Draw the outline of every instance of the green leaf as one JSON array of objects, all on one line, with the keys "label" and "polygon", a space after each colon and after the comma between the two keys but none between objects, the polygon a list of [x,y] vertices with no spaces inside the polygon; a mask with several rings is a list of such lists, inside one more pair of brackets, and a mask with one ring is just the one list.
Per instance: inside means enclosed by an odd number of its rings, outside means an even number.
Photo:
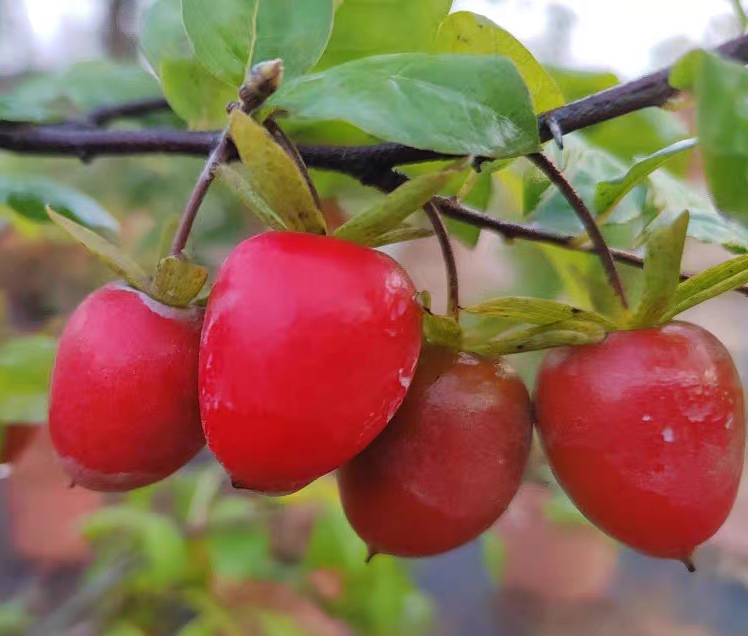
[{"label": "green leaf", "polygon": [[244,525],[240,525],[230,529],[212,530],[207,538],[207,546],[212,568],[215,574],[223,578],[236,581],[268,577],[272,571],[272,565],[269,558],[270,537],[267,528],[257,523],[247,523],[245,518]]},{"label": "green leaf", "polygon": [[742,255],[710,267],[680,283],[674,296],[672,309],[663,317],[663,322],[671,319],[675,316],[698,304],[748,283],[748,255]]},{"label": "green leaf", "polygon": [[741,220],[744,224],[748,223],[748,111],[745,106],[748,99],[748,70],[741,64],[723,59],[712,53],[704,51],[693,51],[680,60],[674,67],[670,76],[671,83],[677,88],[693,90],[696,103],[696,123],[706,179],[715,204],[722,211]]},{"label": "green leaf", "polygon": [[32,618],[23,601],[13,599],[0,603],[0,635],[15,636],[26,633],[28,633],[28,628],[32,622]]},{"label": "green leaf", "polygon": [[197,60],[189,59],[164,59],[158,69],[164,94],[172,110],[193,129],[206,129],[224,126],[227,120],[226,105],[237,97],[234,88],[211,75]]},{"label": "green leaf", "polygon": [[144,12],[140,27],[140,46],[146,58],[154,70],[158,73],[164,59],[187,59],[195,57],[184,29],[181,14],[181,0],[155,0]]},{"label": "green leaf", "polygon": [[150,293],[152,297],[167,305],[175,307],[187,307],[203,288],[208,278],[208,273],[207,269],[190,261],[186,257],[173,255],[162,258],[158,264],[156,273],[151,284]]},{"label": "green leaf", "polygon": [[254,189],[246,178],[236,169],[222,163],[216,170],[216,175],[219,181],[226,185],[237,198],[258,217],[260,221],[270,228],[276,230],[285,230],[289,229],[284,221]]},{"label": "green leaf", "polygon": [[674,158],[694,148],[696,144],[696,139],[687,139],[678,142],[647,156],[637,159],[633,166],[624,174],[614,179],[598,182],[595,188],[594,199],[594,209],[599,219],[606,219],[615,207],[631,189],[648,177],[651,173],[664,165]]},{"label": "green leaf", "polygon": [[638,307],[631,321],[632,327],[647,327],[659,324],[670,308],[680,281],[680,267],[689,219],[688,211],[677,213],[660,214],[643,232],[646,242],[646,256],[644,260],[644,287]]},{"label": "green leaf", "polygon": [[553,79],[543,67],[516,38],[487,18],[468,11],[458,11],[449,15],[440,25],[435,44],[435,51],[458,53],[470,53],[505,56],[514,63],[529,91],[536,112],[548,110],[564,104],[563,95]]},{"label": "green leaf", "polygon": [[330,36],[333,17],[333,0],[268,0],[182,0],[182,13],[184,26],[198,59],[214,75],[236,89],[242,84],[250,68],[258,62],[281,57],[284,63],[284,77],[291,78],[300,75],[318,61]]},{"label": "green leaf", "polygon": [[423,238],[427,238],[434,235],[434,231],[426,228],[413,227],[404,224],[398,226],[393,229],[383,233],[373,241],[368,244],[372,248],[380,247],[401,242],[409,241]]},{"label": "green leaf", "polygon": [[93,199],[78,191],[47,178],[30,176],[14,176],[12,177],[0,177],[0,203],[5,205],[23,217],[39,223],[49,223],[49,218],[46,213],[45,206],[50,205],[59,211],[59,213],[88,227],[98,228],[115,231],[120,227],[116,219]]},{"label": "green leaf", "polygon": [[125,279],[132,287],[147,293],[150,288],[150,281],[148,276],[145,272],[132,258],[119,248],[94,232],[57,213],[48,206],[47,212],[51,220],[68,234],[72,238],[86,248],[105,263],[118,275]]},{"label": "green leaf", "polygon": [[139,627],[135,624],[130,622],[124,621],[118,621],[112,625],[105,628],[101,636],[147,636],[147,634]]},{"label": "green leaf", "polygon": [[303,177],[294,162],[274,140],[270,134],[250,117],[238,110],[234,110],[229,117],[230,133],[243,164],[248,168],[250,184],[253,190],[264,199],[291,230],[304,231],[320,234],[326,233],[324,220]]},{"label": "green leaf", "polygon": [[440,191],[458,170],[448,169],[423,175],[410,180],[400,186],[381,200],[341,225],[334,233],[336,237],[367,245],[375,244],[382,235],[395,229],[410,215],[421,208],[436,194]]},{"label": "green leaf", "polygon": [[482,355],[493,358],[509,354],[540,350],[567,345],[579,345],[599,342],[605,338],[606,331],[601,323],[578,320],[566,320],[533,327],[518,329],[513,329],[487,342],[481,343],[466,343],[466,348]]},{"label": "green leaf", "polygon": [[268,102],[287,111],[294,117],[315,120],[342,120],[382,139],[450,154],[510,157],[537,151],[540,147],[536,122],[528,92],[513,64],[505,58],[478,55],[407,53],[365,58],[294,80],[282,87]]},{"label": "green leaf", "polygon": [[463,308],[464,312],[503,318],[510,318],[518,322],[540,325],[546,325],[572,319],[593,322],[614,330],[615,324],[603,316],[594,312],[586,311],[555,300],[527,297],[511,297],[507,296],[492,299]]},{"label": "green leaf", "polygon": [[489,531],[483,533],[480,538],[482,558],[484,568],[490,579],[496,584],[499,580],[501,571],[504,569],[506,558],[506,549],[503,542],[495,533]]},{"label": "green leaf", "polygon": [[462,344],[463,334],[461,326],[452,317],[434,314],[429,311],[424,311],[422,320],[424,338],[430,342],[443,345],[452,348],[457,348]]},{"label": "green leaf", "polygon": [[557,488],[553,490],[553,496],[545,502],[543,507],[543,511],[547,519],[558,525],[589,525],[588,521],[564,492]]},{"label": "green leaf", "polygon": [[345,0],[337,3],[333,33],[319,65],[319,69],[335,66],[354,59],[390,53],[425,52],[430,50],[439,24],[449,12],[453,0],[379,0],[375,2],[368,0]]},{"label": "green leaf", "polygon": [[82,532],[88,539],[113,542],[117,545],[121,545],[123,536],[132,541],[137,555],[144,559],[143,567],[139,568],[133,576],[138,585],[148,589],[164,589],[180,580],[187,568],[187,559],[188,555],[186,543],[174,522],[167,517],[153,512],[125,506],[111,506],[96,511],[85,518],[82,527]]},{"label": "green leaf", "polygon": [[0,423],[44,423],[47,419],[49,378],[57,345],[54,339],[44,336],[34,335],[7,340],[0,345]]},{"label": "green leaf", "polygon": [[688,209],[690,216],[688,236],[702,242],[721,245],[728,250],[737,253],[748,253],[748,230],[741,225],[720,215],[708,199],[695,191],[684,182],[662,171],[650,174],[649,181],[650,185],[647,193],[648,207],[656,214],[670,211],[679,212]]},{"label": "green leaf", "polygon": [[[582,198],[589,206],[593,200],[598,182],[617,178],[627,170],[627,166],[614,156],[599,148],[589,145],[580,135],[567,135],[565,139],[565,146],[563,152],[552,146],[546,148],[547,153],[568,179]],[[539,174],[533,165],[529,170],[530,174],[525,180],[524,186],[528,191],[524,194],[525,204],[524,211],[533,222],[544,229],[567,233],[577,234],[583,230],[583,226],[563,195],[554,187],[546,187],[547,180]],[[610,224],[624,224],[640,216],[643,192],[639,190],[638,197],[625,197],[605,221]]]}]

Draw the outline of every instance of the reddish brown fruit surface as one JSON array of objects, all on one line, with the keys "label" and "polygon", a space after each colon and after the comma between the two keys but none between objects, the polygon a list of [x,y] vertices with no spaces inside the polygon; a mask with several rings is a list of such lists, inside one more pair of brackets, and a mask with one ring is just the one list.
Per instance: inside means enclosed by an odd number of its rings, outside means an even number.
[{"label": "reddish brown fruit surface", "polygon": [[452,549],[476,537],[493,523],[509,505],[518,488],[529,453],[531,440],[531,408],[527,390],[516,374],[503,362],[495,363],[474,354],[457,352],[427,344],[422,351],[414,381],[400,409],[379,437],[362,452],[338,471],[338,480],[343,507],[350,523],[372,552],[410,557],[432,555]]},{"label": "reddish brown fruit surface", "polygon": [[4,425],[0,424],[0,427],[4,427],[4,431],[0,431],[0,464],[15,462],[29,445],[37,432],[37,425],[13,424]]},{"label": "reddish brown fruit surface", "polygon": [[109,284],[89,295],[71,316],[61,337],[51,381],[49,424],[52,441],[65,469],[75,484],[96,490],[109,491],[127,490],[158,481],[178,469],[196,454],[204,444],[200,422],[197,389],[198,348],[203,311],[195,307],[180,309],[164,306],[140,292],[120,284]]},{"label": "reddish brown fruit surface", "polygon": [[611,333],[599,344],[555,349],[546,355],[537,379],[535,401],[536,417],[547,456],[558,481],[582,512],[594,523],[619,541],[649,555],[686,560],[697,546],[713,535],[725,520],[735,500],[743,463],[745,441],[742,385],[728,351],[713,335],[698,326],[676,321],[661,327]]},{"label": "reddish brown fruit surface", "polygon": [[200,353],[200,404],[207,444],[238,487],[272,493],[292,492],[342,464],[364,448],[383,428],[402,401],[414,372],[421,341],[421,312],[412,283],[402,268],[387,255],[341,239],[289,232],[268,232],[243,241],[233,250],[220,269],[207,308]]}]

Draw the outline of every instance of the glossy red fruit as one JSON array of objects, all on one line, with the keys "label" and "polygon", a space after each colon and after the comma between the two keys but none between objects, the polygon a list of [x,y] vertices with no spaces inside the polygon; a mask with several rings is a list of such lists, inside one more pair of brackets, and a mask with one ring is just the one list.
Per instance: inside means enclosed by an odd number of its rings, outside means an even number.
[{"label": "glossy red fruit", "polygon": [[402,401],[415,369],[421,338],[421,311],[414,299],[415,290],[404,270],[387,255],[359,245],[334,238],[287,232],[268,232],[245,240],[234,249],[221,267],[207,307],[200,354],[200,405],[207,444],[238,487],[271,493],[293,492],[351,458],[380,432]]},{"label": "glossy red fruit", "polygon": [[181,309],[166,306],[127,286],[113,282],[94,292],[72,314],[61,337],[51,381],[49,424],[52,441],[66,471],[76,484],[95,490],[110,491],[127,490],[155,482],[174,472],[195,455],[205,443],[200,424],[197,394],[198,351],[203,310],[196,307]]},{"label": "glossy red fruit", "polygon": [[581,511],[596,525],[620,541],[648,555],[689,561],[694,548],[714,534],[727,517],[735,499],[743,463],[745,441],[742,385],[728,351],[712,334],[697,326],[682,322],[673,322],[660,327],[611,333],[599,344],[561,348],[547,353],[537,379],[535,405],[537,422],[550,465],[559,482]]},{"label": "glossy red fruit", "polygon": [[39,429],[36,425],[18,424],[10,424],[4,425],[0,424],[0,442],[0,464],[12,463],[17,460],[29,445]]},{"label": "glossy red fruit", "polygon": [[339,490],[346,516],[354,529],[367,544],[371,554],[384,553],[406,557],[433,555],[452,549],[476,537],[490,526],[507,508],[518,489],[530,449],[532,425],[530,400],[524,384],[506,363],[490,361],[475,354],[456,352],[432,344],[423,348],[414,381],[400,409],[379,437],[362,452],[338,471]]}]

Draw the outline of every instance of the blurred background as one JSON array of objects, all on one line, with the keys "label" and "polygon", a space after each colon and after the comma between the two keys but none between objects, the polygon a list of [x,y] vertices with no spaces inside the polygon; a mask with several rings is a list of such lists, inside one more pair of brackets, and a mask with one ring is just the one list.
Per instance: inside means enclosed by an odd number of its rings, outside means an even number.
[{"label": "blurred background", "polygon": [[[365,548],[348,527],[337,502],[334,480],[323,478],[297,495],[276,500],[234,494],[206,452],[168,481],[122,496],[104,496],[69,486],[52,453],[44,428],[18,425],[13,444],[26,447],[11,464],[0,465],[0,634],[136,636],[170,634],[361,635],[640,636],[744,636],[748,629],[748,487],[744,487],[727,525],[697,555],[698,575],[688,576],[681,564],[648,559],[618,546],[584,521],[554,485],[537,451],[518,497],[497,525],[476,542],[443,556],[410,562],[381,556],[364,566]],[[566,98],[571,100],[671,62],[691,46],[711,46],[739,34],[740,24],[731,0],[683,3],[677,0],[456,0],[452,8],[481,12],[518,37],[552,71]],[[93,74],[111,61],[123,68],[142,66],[137,44],[138,22],[149,0],[0,0],[0,96],[36,72],[61,72],[80,62]],[[168,156],[97,159],[91,162],[0,153],[0,179],[49,178],[85,193],[121,221],[121,242],[144,263],[154,264],[165,228],[169,229],[202,165],[202,160]],[[0,337],[58,333],[65,317],[109,273],[52,230],[2,220],[0,215]],[[506,246],[496,236],[453,227],[462,240],[456,245],[464,303],[507,292],[578,300],[568,271],[586,264],[557,249],[521,244]],[[637,113],[587,130],[579,138],[624,161],[689,136],[691,123],[688,109],[675,114],[658,111]],[[193,243],[197,260],[215,267],[238,239],[261,229],[220,188],[213,188],[199,218]],[[685,317],[713,331],[730,348],[743,378],[748,379],[748,355],[742,330],[746,299],[728,294],[695,309]],[[387,249],[407,267],[419,288],[430,289],[438,309],[446,294],[441,259],[435,242],[427,239]],[[315,172],[329,220],[334,224],[376,195],[345,178]],[[521,214],[516,174],[507,169],[491,180],[488,208],[508,218]],[[688,245],[685,269],[697,270],[727,256],[720,248]],[[697,155],[670,166],[700,189]],[[511,359],[531,386],[537,356],[528,354]],[[13,352],[0,353],[0,383],[7,380]],[[625,272],[633,287],[638,273]]]}]

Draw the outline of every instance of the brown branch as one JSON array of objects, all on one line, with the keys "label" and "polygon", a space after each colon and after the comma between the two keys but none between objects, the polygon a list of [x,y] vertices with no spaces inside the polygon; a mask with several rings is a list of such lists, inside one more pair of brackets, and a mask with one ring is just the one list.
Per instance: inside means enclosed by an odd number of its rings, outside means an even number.
[{"label": "brown branch", "polygon": [[616,267],[615,262],[607,244],[593,216],[582,199],[560,170],[553,164],[547,156],[541,153],[532,153],[527,157],[558,189],[575,212],[591,240],[593,248],[598,255],[609,282],[624,308],[628,307],[627,301],[622,282]]},{"label": "brown branch", "polygon": [[100,106],[89,111],[85,118],[85,122],[94,126],[103,126],[115,120],[125,118],[138,117],[160,111],[169,109],[169,105],[163,97],[148,98],[113,104]]},{"label": "brown branch", "polygon": [[459,311],[460,307],[459,294],[459,281],[456,260],[447,229],[434,202],[430,201],[424,206],[424,210],[433,228],[441,250],[446,272],[448,294],[447,313],[452,316],[455,320],[459,320]]}]

